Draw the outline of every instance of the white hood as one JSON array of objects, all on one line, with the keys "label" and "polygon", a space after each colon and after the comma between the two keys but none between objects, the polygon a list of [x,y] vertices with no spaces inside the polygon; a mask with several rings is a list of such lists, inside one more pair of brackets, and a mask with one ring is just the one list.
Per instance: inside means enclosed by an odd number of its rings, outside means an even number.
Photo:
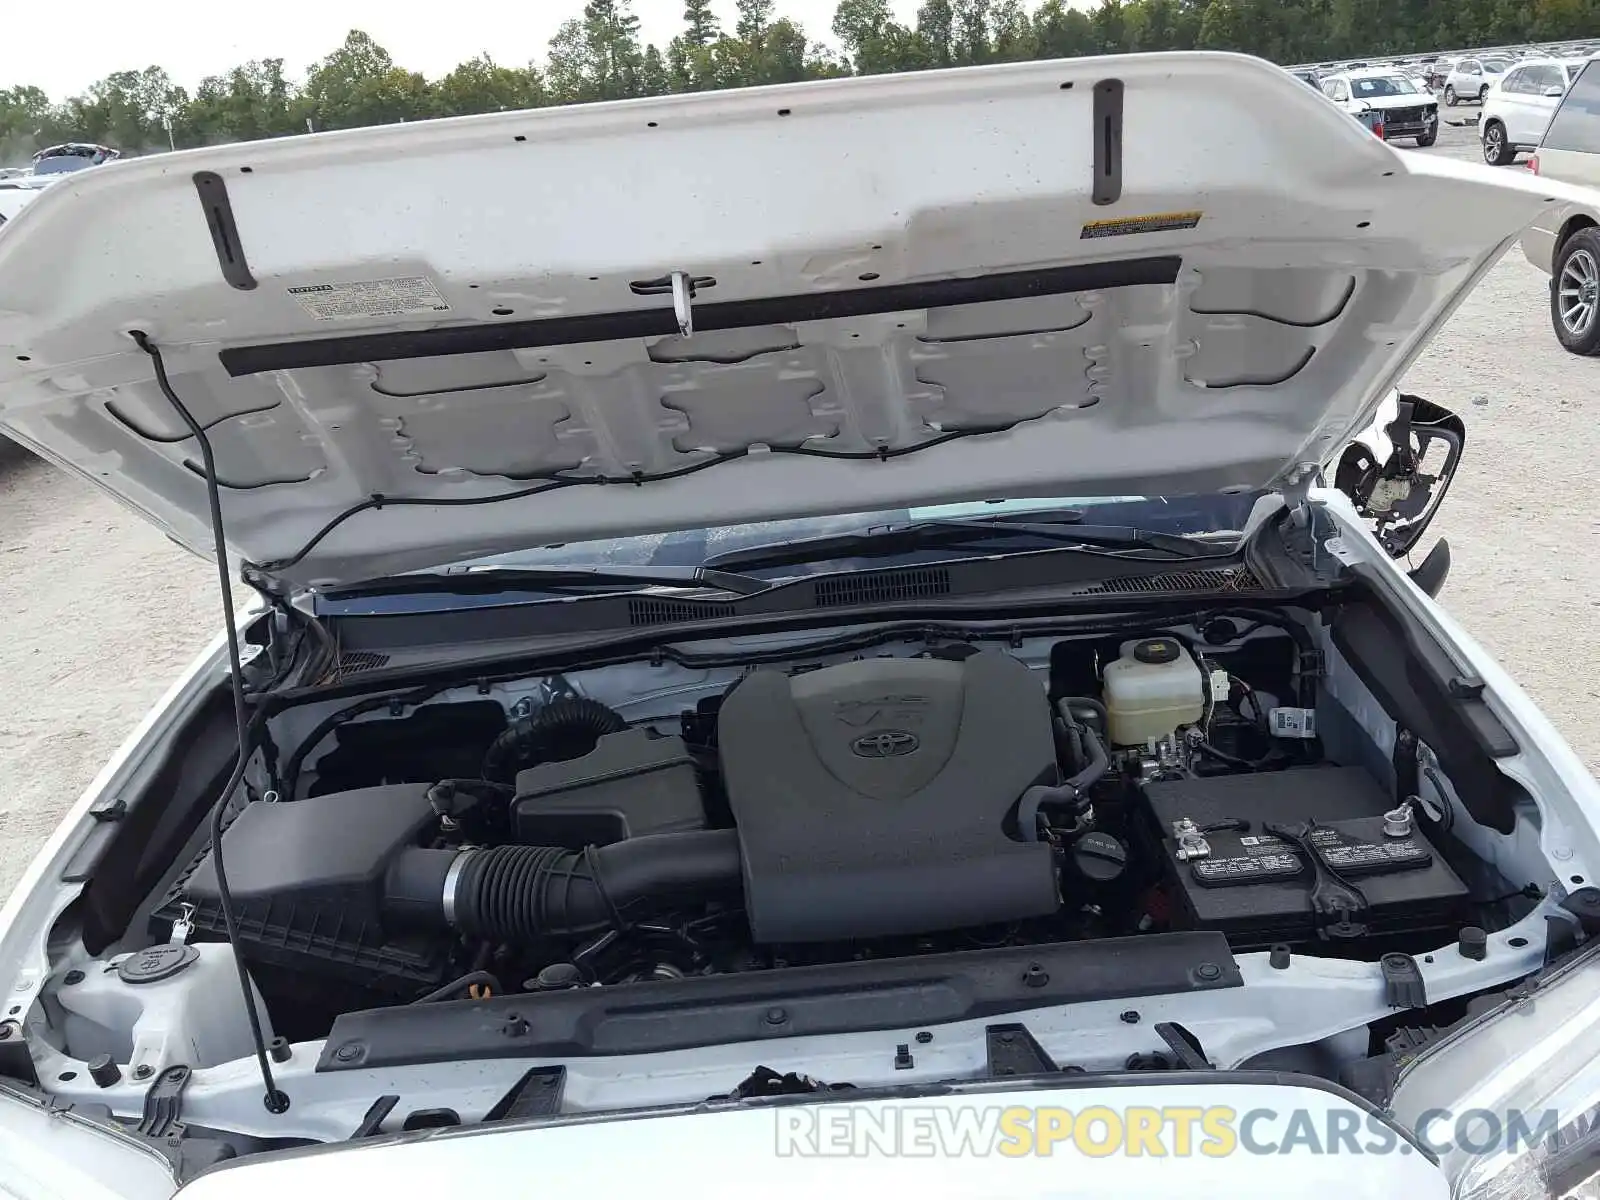
[{"label": "white hood", "polygon": [[[1488,264],[1563,188],[1545,179],[1393,151],[1293,77],[1257,59],[1177,53],[1049,62],[522,112],[252,143],[115,164],[48,189],[0,234],[0,425],[198,549],[209,545],[200,454],[129,332],[142,330],[161,351],[174,388],[214,443],[230,551],[258,565],[289,558],[335,515],[376,494],[430,502],[361,511],[276,575],[289,585],[360,579],[547,542],[943,501],[1046,495],[1171,494],[1271,486],[1336,453]],[[698,278],[692,337],[679,336],[671,296],[650,285],[676,271]],[[460,502],[522,490],[546,478],[618,481],[479,505]],[[1125,87],[1120,131],[1095,97],[1105,79]],[[1114,163],[1120,138],[1120,190],[1097,174],[1096,159]]]}]

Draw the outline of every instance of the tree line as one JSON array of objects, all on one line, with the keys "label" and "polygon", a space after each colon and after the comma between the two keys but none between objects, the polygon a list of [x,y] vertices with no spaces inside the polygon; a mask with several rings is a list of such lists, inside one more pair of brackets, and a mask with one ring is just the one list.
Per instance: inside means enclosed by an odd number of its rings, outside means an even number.
[{"label": "tree line", "polygon": [[1582,38],[1600,33],[1600,0],[1104,0],[1084,11],[1061,0],[924,0],[910,25],[896,20],[888,0],[839,0],[831,25],[832,44],[816,40],[799,23],[776,12],[774,0],[737,0],[733,26],[722,25],[708,0],[684,0],[683,29],[665,48],[642,42],[631,0],[587,0],[581,13],[562,23],[541,61],[512,66],[481,54],[433,81],[399,65],[372,37],[358,30],[296,80],[281,59],[257,59],[203,79],[191,94],[159,66],[114,72],[79,95],[57,100],[27,83],[0,89],[0,162],[15,160],[42,146],[69,140],[102,142],[137,152],[445,116],[843,76],[1095,54],[1198,48],[1243,51],[1284,63],[1421,52],[1426,49]]}]

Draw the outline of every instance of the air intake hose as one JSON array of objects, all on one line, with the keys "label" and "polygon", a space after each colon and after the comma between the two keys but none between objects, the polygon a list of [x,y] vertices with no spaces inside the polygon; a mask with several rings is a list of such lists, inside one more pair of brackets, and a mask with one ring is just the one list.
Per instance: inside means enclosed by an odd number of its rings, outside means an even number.
[{"label": "air intake hose", "polygon": [[494,739],[485,755],[482,771],[484,779],[511,783],[517,772],[538,763],[574,759],[593,750],[600,736],[624,731],[628,727],[620,715],[602,703],[588,698],[564,698],[553,701],[533,714],[515,721]]},{"label": "air intake hose", "polygon": [[738,891],[743,874],[737,830],[712,830],[647,836],[578,851],[554,847],[504,846],[455,852],[415,849],[404,852],[389,869],[384,909],[392,915],[446,924],[473,938],[515,943],[545,936],[572,936],[627,925],[631,909],[657,909],[678,901],[703,901],[717,895]]}]

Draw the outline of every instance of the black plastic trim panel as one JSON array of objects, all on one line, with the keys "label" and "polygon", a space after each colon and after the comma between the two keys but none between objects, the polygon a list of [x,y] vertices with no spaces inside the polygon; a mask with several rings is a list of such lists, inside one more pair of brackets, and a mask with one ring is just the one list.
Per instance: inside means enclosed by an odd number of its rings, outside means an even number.
[{"label": "black plastic trim panel", "polygon": [[1101,206],[1114,204],[1122,195],[1124,82],[1115,78],[1098,81],[1093,90],[1094,175],[1091,198],[1094,204]]},{"label": "black plastic trim panel", "polygon": [[228,284],[237,290],[254,290],[258,285],[250,270],[240,238],[226,184],[221,175],[209,170],[194,173],[192,178],[200,199],[223,277]]},{"label": "black plastic trim panel", "polygon": [[1371,568],[1361,563],[1349,569],[1363,584],[1359,597],[1341,606],[1330,627],[1333,644],[1384,709],[1401,726],[1409,730],[1434,751],[1468,813],[1480,824],[1509,835],[1515,824],[1514,806],[1521,789],[1496,767],[1494,760],[1518,754],[1520,745],[1483,698],[1484,682],[1465,672],[1425,626],[1390,599]]},{"label": "black plastic trim panel", "polygon": [[728,1043],[909,1028],[1006,1015],[1048,1006],[1242,987],[1243,982],[1223,934],[1188,932],[839,964],[503,997],[482,1001],[377,1009],[340,1015],[328,1036],[316,1071],[327,1072],[509,1057],[575,1057],[659,1053]]},{"label": "black plastic trim panel", "polygon": [[[809,652],[831,653],[872,647],[896,637],[920,641],[1013,639],[1026,636],[1053,637],[1114,632],[1123,636],[1151,625],[1186,624],[1196,605],[1236,607],[1245,600],[1225,593],[1200,596],[1127,596],[1112,613],[1101,596],[1049,598],[1034,604],[1009,604],[997,610],[996,601],[980,598],[961,605],[943,601],[904,605],[869,612],[849,609],[830,614],[824,623],[814,613],[783,614],[673,628],[654,627],[536,639],[525,629],[507,634],[504,645],[486,653],[452,661],[428,660],[399,664],[344,680],[281,690],[262,702],[272,713],[307,702],[323,702],[424,685],[461,686],[661,657],[668,649],[705,638],[816,631],[820,638],[807,644]],[[1318,595],[1302,590],[1247,598],[1250,604],[1314,606]],[[340,621],[341,643],[352,644],[364,621]],[[462,646],[443,635],[408,646]],[[851,636],[828,631],[859,621],[870,626]],[[796,653],[778,649],[760,662],[792,661]],[[750,665],[753,652],[746,651],[736,665]],[[394,643],[375,642],[398,654]]]},{"label": "black plastic trim panel", "polygon": [[[694,329],[703,332],[845,318],[1142,285],[1172,285],[1182,264],[1179,256],[1157,256],[1128,260],[768,298],[695,304]],[[675,311],[667,307],[512,322],[480,323],[406,331],[260,344],[222,349],[218,357],[229,374],[236,377],[269,371],[487,352],[679,334]]]},{"label": "black plastic trim panel", "polygon": [[117,797],[125,803],[119,814],[109,808],[94,822],[64,868],[62,877],[65,882],[86,881],[81,897],[82,939],[92,955],[122,938],[141,901],[154,889],[173,862],[184,856],[184,848],[215,800],[233,767],[237,746],[231,696],[220,682],[195,703],[187,719],[172,731],[146,785],[125,790]]},{"label": "black plastic trim panel", "polygon": [[967,599],[998,605],[1006,592],[1044,588],[1063,589],[1048,599],[1049,611],[1069,612],[1121,602],[1132,605],[1225,595],[1229,604],[1285,603],[1305,595],[1306,587],[1244,579],[1245,569],[1237,556],[1208,565],[1204,573],[1179,562],[1118,562],[1116,580],[1106,581],[1107,559],[1044,551],[874,571],[828,573],[804,578],[732,600],[671,597],[640,608],[641,596],[623,593],[576,597],[566,604],[541,604],[551,593],[509,591],[476,604],[456,598],[472,594],[467,588],[419,598],[409,608],[403,596],[389,603],[356,589],[317,596],[318,616],[341,622],[341,645],[352,651],[398,652],[412,646],[471,645],[526,636],[613,632],[630,629],[671,629],[674,637],[717,622],[789,615],[799,619],[857,615],[874,619],[888,616],[882,605],[927,606],[925,614]]}]

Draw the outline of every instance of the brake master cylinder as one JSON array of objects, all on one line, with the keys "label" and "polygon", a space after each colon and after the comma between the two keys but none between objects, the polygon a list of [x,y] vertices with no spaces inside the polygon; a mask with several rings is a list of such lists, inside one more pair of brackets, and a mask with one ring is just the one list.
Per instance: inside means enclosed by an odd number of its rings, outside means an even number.
[{"label": "brake master cylinder", "polygon": [[1204,714],[1205,696],[1202,670],[1187,650],[1177,639],[1162,637],[1128,641],[1121,645],[1119,658],[1107,664],[1103,671],[1103,696],[1107,714],[1109,738],[1114,746],[1139,746],[1168,737],[1181,727],[1198,723]]}]

